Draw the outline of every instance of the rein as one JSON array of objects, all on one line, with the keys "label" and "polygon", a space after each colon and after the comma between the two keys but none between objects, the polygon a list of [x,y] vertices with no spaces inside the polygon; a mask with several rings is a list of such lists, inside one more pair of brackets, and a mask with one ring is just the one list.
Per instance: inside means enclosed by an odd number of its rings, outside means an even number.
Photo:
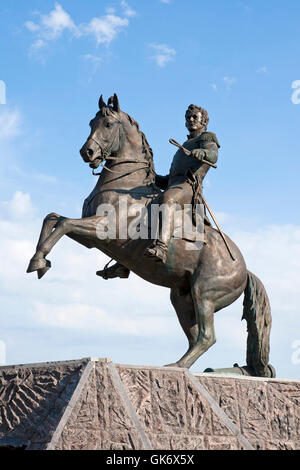
[{"label": "rein", "polygon": [[[147,163],[147,166],[142,167],[131,171],[123,175],[124,177],[134,173],[138,171],[140,171],[144,169],[149,169],[150,166],[148,161],[146,160],[125,160],[127,159],[122,160],[112,157],[107,157],[104,159],[109,160],[119,160],[114,163],[110,166],[115,166],[124,163]],[[100,162],[100,165],[104,168],[110,172],[119,174],[123,172],[121,171],[116,171],[112,170],[104,165],[103,162]],[[97,176],[101,175],[101,171],[100,173],[95,173],[94,169],[91,173],[95,176]]]}]

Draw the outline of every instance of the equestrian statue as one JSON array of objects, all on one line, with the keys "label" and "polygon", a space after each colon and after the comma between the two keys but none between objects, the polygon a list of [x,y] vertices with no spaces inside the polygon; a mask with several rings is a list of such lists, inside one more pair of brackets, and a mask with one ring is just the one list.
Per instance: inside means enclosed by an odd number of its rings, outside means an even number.
[{"label": "equestrian statue", "polygon": [[[271,325],[271,312],[269,300],[262,282],[248,270],[239,248],[220,228],[203,195],[203,180],[211,167],[216,167],[220,145],[215,134],[207,131],[209,117],[206,110],[196,105],[190,105],[185,114],[186,126],[189,132],[187,141],[180,145],[171,138],[170,142],[178,146],[168,176],[157,175],[154,168],[153,153],[137,122],[129,115],[121,110],[118,97],[115,93],[105,104],[102,94],[99,101],[99,110],[90,123],[90,134],[80,151],[82,158],[99,177],[94,189],[84,202],[81,219],[71,219],[52,212],[44,220],[36,251],[29,264],[28,273],[36,271],[40,280],[52,266],[46,257],[58,241],[65,235],[88,248],[97,248],[117,262],[111,267],[107,266],[96,274],[104,279],[127,278],[131,271],[148,282],[169,288],[171,301],[189,344],[187,352],[176,362],[167,366],[188,368],[216,342],[214,326],[214,314],[233,303],[244,293],[243,319],[247,320],[248,333],[247,346],[247,366],[240,369],[244,374],[263,377],[274,376],[274,369],[269,364],[269,341]],[[181,237],[175,236],[176,222],[175,212],[190,205],[192,209],[190,216],[194,228],[198,217],[197,207],[202,205],[203,241],[200,245],[183,231]],[[158,219],[157,230],[153,232],[148,228],[147,236],[138,236],[142,229],[141,217],[137,223],[136,212],[129,210],[138,204],[151,222],[150,210],[155,207],[164,208]],[[115,228],[111,227],[110,211],[115,217]],[[103,168],[99,174],[95,171],[101,164]],[[209,213],[217,228],[209,221]]]}]

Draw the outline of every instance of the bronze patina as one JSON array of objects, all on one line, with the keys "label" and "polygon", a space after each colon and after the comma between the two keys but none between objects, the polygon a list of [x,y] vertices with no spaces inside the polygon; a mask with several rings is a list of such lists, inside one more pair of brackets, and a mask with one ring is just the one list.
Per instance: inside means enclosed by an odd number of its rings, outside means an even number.
[{"label": "bronze patina", "polygon": [[[214,229],[205,215],[205,242],[200,250],[186,250],[186,240],[173,237],[174,226],[172,214],[174,203],[181,206],[202,200],[202,182],[210,167],[217,162],[219,145],[216,135],[207,131],[208,113],[202,108],[191,104],[186,113],[186,124],[189,131],[188,139],[182,146],[192,153],[188,156],[180,147],[176,153],[168,176],[156,175],[153,160],[153,154],[145,136],[134,119],[120,109],[118,97],[114,95],[106,104],[101,96],[99,103],[99,110],[90,123],[91,132],[80,152],[83,159],[94,170],[105,163],[94,189],[84,202],[82,218],[72,219],[53,213],[46,216],[35,253],[29,264],[28,272],[37,271],[38,278],[42,278],[51,267],[51,263],[46,258],[56,243],[65,235],[88,248],[97,248],[118,262],[115,267],[106,269],[107,278],[116,276],[127,278],[130,270],[150,283],[170,288],[171,300],[189,344],[187,352],[176,362],[168,365],[188,368],[215,343],[214,314],[233,303],[244,292],[244,317],[247,321],[248,327],[247,358],[247,371],[256,376],[270,376],[269,357],[269,339],[271,324],[271,314],[269,300],[262,282],[253,274],[248,271],[241,252],[231,239],[220,230]],[[154,239],[120,237],[119,225],[115,237],[100,240],[97,229],[105,217],[99,214],[99,207],[105,205],[112,206],[119,217],[123,215],[120,197],[125,198],[128,206],[137,202],[148,208],[154,203],[168,206],[166,229],[159,228],[158,237]],[[126,227],[130,226],[134,217],[126,214]],[[109,269],[114,273],[109,276]]]}]

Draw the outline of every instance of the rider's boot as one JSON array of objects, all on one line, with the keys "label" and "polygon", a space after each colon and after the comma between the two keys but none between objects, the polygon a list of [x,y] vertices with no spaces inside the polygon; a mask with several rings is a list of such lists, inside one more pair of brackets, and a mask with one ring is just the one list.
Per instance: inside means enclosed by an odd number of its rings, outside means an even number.
[{"label": "rider's boot", "polygon": [[144,250],[144,256],[154,258],[158,261],[160,261],[165,264],[167,260],[167,256],[168,248],[170,241],[174,228],[174,208],[170,205],[166,207],[163,215],[164,220],[160,222],[159,232],[159,236],[157,240],[154,240],[152,244]]},{"label": "rider's boot", "polygon": [[106,267],[102,270],[96,272],[96,275],[101,277],[106,280],[116,278],[128,278],[130,274],[130,270],[121,264],[117,263],[110,267]]},{"label": "rider's boot", "polygon": [[168,247],[165,243],[158,239],[159,240],[155,240],[148,248],[147,247],[144,253],[145,256],[150,257],[157,259],[157,261],[161,261],[165,264],[167,259],[167,255]]}]

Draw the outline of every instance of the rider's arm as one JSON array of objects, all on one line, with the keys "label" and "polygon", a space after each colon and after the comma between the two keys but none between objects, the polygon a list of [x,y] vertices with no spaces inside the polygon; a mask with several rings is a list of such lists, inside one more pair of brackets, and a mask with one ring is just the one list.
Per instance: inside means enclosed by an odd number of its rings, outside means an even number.
[{"label": "rider's arm", "polygon": [[215,164],[218,159],[218,149],[220,146],[218,142],[217,137],[212,133],[208,132],[203,134],[203,136],[199,142],[199,148],[192,151],[192,156],[200,161],[204,159],[210,162]]},{"label": "rider's arm", "polygon": [[163,190],[167,189],[169,177],[169,175],[163,176],[156,174],[155,181],[156,186]]}]

